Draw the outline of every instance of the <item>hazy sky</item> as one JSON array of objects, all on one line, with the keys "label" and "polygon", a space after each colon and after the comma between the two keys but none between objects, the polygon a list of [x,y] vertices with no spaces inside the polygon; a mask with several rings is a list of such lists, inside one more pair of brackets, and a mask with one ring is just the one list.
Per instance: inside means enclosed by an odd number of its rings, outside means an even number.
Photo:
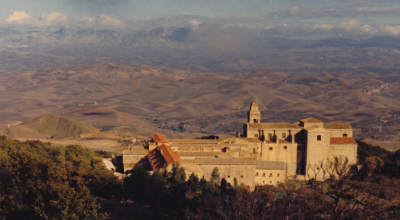
[{"label": "hazy sky", "polygon": [[0,25],[9,25],[13,26],[20,25],[41,27],[69,25],[73,21],[80,21],[76,24],[87,27],[105,28],[114,27],[126,28],[128,20],[141,20],[169,15],[201,15],[211,17],[251,17],[251,19],[234,19],[225,23],[233,25],[257,25],[267,33],[278,36],[322,36],[333,37],[338,36],[362,38],[380,36],[393,36],[400,37],[400,0],[299,0],[295,1],[291,0],[194,0],[34,0],[0,0]]},{"label": "hazy sky", "polygon": [[345,7],[354,5],[365,6],[400,6],[395,0],[378,0],[374,1],[366,0],[299,0],[295,1],[291,0],[198,0],[34,0],[0,0],[1,5],[0,12],[1,19],[5,19],[15,11],[24,11],[32,17],[38,17],[42,14],[54,11],[60,12],[70,17],[77,18],[87,16],[95,16],[99,14],[106,14],[121,19],[144,19],[157,17],[167,15],[187,14],[192,15],[220,16],[222,17],[229,16],[263,16],[266,14],[292,7],[309,8],[326,8],[339,9]]}]

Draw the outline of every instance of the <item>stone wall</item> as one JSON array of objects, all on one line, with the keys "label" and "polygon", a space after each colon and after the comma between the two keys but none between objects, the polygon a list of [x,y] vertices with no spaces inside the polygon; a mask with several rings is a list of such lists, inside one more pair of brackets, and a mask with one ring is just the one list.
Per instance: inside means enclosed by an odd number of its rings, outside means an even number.
[{"label": "stone wall", "polygon": [[123,160],[124,172],[125,172],[132,169],[139,161],[145,157],[145,155],[123,155]]},{"label": "stone wall", "polygon": [[236,178],[239,184],[243,183],[248,186],[250,190],[254,190],[255,182],[255,178],[254,177],[256,166],[254,161],[250,159],[220,159],[217,158],[213,159],[196,159],[198,167],[202,170],[205,179],[210,181],[212,172],[216,166],[217,167],[221,178],[225,178],[227,182],[234,186],[234,178]]},{"label": "stone wall", "polygon": [[330,158],[342,156],[343,157],[347,157],[349,161],[350,164],[356,164],[357,162],[357,145],[353,144],[339,144],[337,145],[331,145],[330,148]]},{"label": "stone wall", "polygon": [[276,186],[280,183],[285,183],[286,175],[285,170],[272,170],[260,169],[256,169],[255,178],[255,184],[258,185],[271,185]]},{"label": "stone wall", "polygon": [[349,137],[353,137],[353,133],[352,129],[329,129],[331,133],[331,137],[343,137],[343,134],[346,134],[348,138]]},{"label": "stone wall", "polygon": [[[314,176],[314,173],[312,169],[307,169],[307,167],[313,167],[317,164],[318,164],[323,160],[329,158],[330,154],[329,148],[330,144],[330,134],[329,130],[323,129],[318,128],[310,131],[308,131],[307,139],[306,156],[306,171],[309,175]],[[319,177],[321,176],[317,176],[317,180]]]}]

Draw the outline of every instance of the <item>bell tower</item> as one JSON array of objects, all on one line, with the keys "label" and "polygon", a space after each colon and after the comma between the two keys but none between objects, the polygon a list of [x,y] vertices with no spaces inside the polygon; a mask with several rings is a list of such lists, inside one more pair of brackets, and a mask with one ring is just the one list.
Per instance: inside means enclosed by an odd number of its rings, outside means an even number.
[{"label": "bell tower", "polygon": [[251,104],[250,109],[248,113],[248,123],[260,123],[261,114],[258,108],[257,102],[254,100]]}]

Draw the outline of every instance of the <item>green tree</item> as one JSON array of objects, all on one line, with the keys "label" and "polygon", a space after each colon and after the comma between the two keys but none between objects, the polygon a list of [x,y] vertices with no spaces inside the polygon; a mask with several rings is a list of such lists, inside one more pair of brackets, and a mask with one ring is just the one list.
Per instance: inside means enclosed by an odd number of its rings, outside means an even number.
[{"label": "green tree", "polygon": [[173,165],[172,163],[172,168],[168,175],[169,176],[168,181],[173,184],[173,183],[184,184],[186,181],[186,176],[184,168],[179,165],[179,163],[174,163]]},{"label": "green tree", "polygon": [[383,160],[380,158],[375,156],[371,156],[366,158],[362,168],[361,171],[361,173],[365,176],[371,176],[371,175],[380,173],[381,169],[383,168],[384,164]]},{"label": "green tree", "polygon": [[197,192],[201,190],[200,182],[198,176],[194,173],[192,173],[189,177],[188,182],[187,180],[187,184],[189,187],[193,192]]},{"label": "green tree", "polygon": [[69,176],[66,170],[57,166],[53,161],[38,159],[32,153],[21,151],[12,151],[7,155],[2,152],[0,160],[0,195],[0,214],[7,219],[100,219],[107,217],[98,213],[100,207],[95,203],[95,199],[89,196],[89,190],[84,183],[84,179],[80,176]]},{"label": "green tree", "polygon": [[220,181],[220,176],[219,172],[218,167],[215,167],[212,172],[211,174],[211,178],[210,180],[215,183],[219,183]]},{"label": "green tree", "polygon": [[239,184],[238,186],[238,181],[236,177],[234,177],[234,188],[238,188]]}]

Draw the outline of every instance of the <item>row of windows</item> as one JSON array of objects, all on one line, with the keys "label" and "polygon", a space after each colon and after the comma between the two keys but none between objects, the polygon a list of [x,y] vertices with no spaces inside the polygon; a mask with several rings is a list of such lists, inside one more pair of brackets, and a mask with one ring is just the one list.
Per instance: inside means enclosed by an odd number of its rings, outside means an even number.
[{"label": "row of windows", "polygon": [[[243,174],[242,176],[241,174],[241,178],[244,178]],[[230,178],[230,175],[228,175],[227,178]]]},{"label": "row of windows", "polygon": [[[272,184],[272,181],[270,181],[270,184]],[[276,182],[279,184],[279,181]],[[262,182],[265,183],[265,181]]]},{"label": "row of windows", "polygon": [[[180,148],[180,151],[193,151],[198,152],[198,147],[197,149],[193,148],[190,149],[186,148],[187,149],[183,148]],[[215,150],[216,151],[220,151],[220,149],[206,148],[205,149],[212,152]],[[199,150],[203,152],[204,150],[204,148],[202,148]],[[173,150],[175,150],[178,148],[173,148]],[[179,151],[178,149],[177,151]]]},{"label": "row of windows", "polygon": [[[268,177],[273,177],[273,175],[271,172]],[[264,173],[263,172],[262,177],[266,177],[266,174]],[[259,175],[258,171],[255,176],[259,176]],[[278,173],[277,176],[278,177],[281,175]]]},{"label": "row of windows", "polygon": [[[321,135],[317,135],[317,141],[321,141],[322,137],[321,139]],[[343,134],[343,137],[347,137],[347,134]]]},{"label": "row of windows", "polygon": [[[321,141],[322,138],[321,135],[318,135],[317,137],[317,141]],[[269,140],[270,139],[272,138],[272,134],[270,132],[268,135]],[[284,133],[282,133],[282,138],[286,139],[284,138],[286,138],[286,134]],[[257,138],[260,136],[258,134],[254,134],[254,137]],[[343,137],[347,137],[347,134],[343,134]]]},{"label": "row of windows", "polygon": [[[268,135],[269,140],[270,139],[272,138],[272,134],[270,132]],[[282,138],[285,139],[286,138],[286,134],[284,133],[282,133]],[[258,134],[254,134],[254,137],[258,138],[260,136]]]},{"label": "row of windows", "polygon": [[[287,148],[287,146],[285,146],[282,148],[286,150]],[[268,149],[273,150],[273,147],[271,147]]]}]

